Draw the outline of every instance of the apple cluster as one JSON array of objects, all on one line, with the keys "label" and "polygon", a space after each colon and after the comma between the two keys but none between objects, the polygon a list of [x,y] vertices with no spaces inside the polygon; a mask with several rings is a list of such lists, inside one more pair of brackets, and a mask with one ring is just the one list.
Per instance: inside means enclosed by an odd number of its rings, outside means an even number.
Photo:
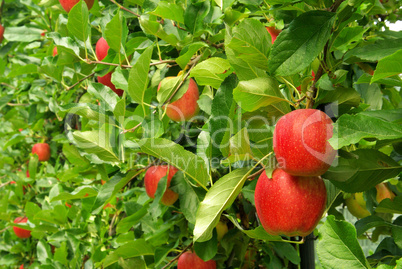
[{"label": "apple cluster", "polygon": [[276,124],[273,137],[273,148],[279,166],[273,172],[270,179],[264,170],[258,180],[255,191],[255,203],[258,216],[264,229],[271,235],[306,236],[314,230],[325,210],[326,200],[326,188],[323,180],[320,176],[326,172],[332,163],[336,155],[336,151],[331,146],[327,140],[333,136],[332,120],[324,112],[314,109],[299,109],[291,112],[282,117]]}]

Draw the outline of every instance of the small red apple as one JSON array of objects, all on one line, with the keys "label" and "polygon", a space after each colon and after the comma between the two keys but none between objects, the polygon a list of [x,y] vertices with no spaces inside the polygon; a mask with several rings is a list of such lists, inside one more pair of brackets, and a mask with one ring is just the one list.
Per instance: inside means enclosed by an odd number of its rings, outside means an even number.
[{"label": "small red apple", "polygon": [[0,23],[0,42],[1,44],[4,38],[4,29],[5,31],[4,25],[3,27]]},{"label": "small red apple", "polygon": [[268,178],[265,171],[261,175],[258,180],[255,191],[255,202],[257,214],[265,230],[272,235],[301,236],[306,236],[312,232],[321,218],[325,209],[326,203],[326,188],[323,180],[319,177],[309,177],[293,176],[280,169],[276,169],[273,173],[272,178]]},{"label": "small red apple", "polygon": [[[177,122],[189,120],[197,114],[199,110],[199,107],[197,102],[199,98],[199,94],[198,87],[195,81],[190,77],[188,88],[186,92],[182,97],[175,101],[167,105],[166,111],[166,115],[172,120]],[[161,86],[159,83],[158,90],[159,90]]]},{"label": "small red apple", "polygon": [[39,161],[48,161],[50,158],[51,153],[50,148],[50,146],[46,143],[38,143],[33,146],[32,151],[33,154],[37,154],[38,156]]},{"label": "small red apple", "polygon": [[122,96],[124,92],[125,91],[121,89],[117,89],[113,83],[111,81],[111,77],[113,72],[110,72],[105,75],[101,77],[99,75],[98,78],[98,82],[106,86],[107,86],[113,90],[118,96]]},{"label": "small red apple", "polygon": [[267,30],[271,36],[271,43],[273,44],[275,41],[277,37],[281,32],[281,30],[277,29],[276,28],[271,26],[272,27],[266,27]]},{"label": "small red apple", "polygon": [[169,189],[170,184],[171,180],[174,175],[178,170],[177,168],[171,166],[163,165],[156,166],[151,166],[146,172],[144,179],[145,183],[145,187],[147,194],[150,198],[154,198],[160,179],[167,175],[167,188],[161,200],[162,203],[168,206],[174,204],[178,198],[178,194]]},{"label": "small red apple", "polygon": [[[13,227],[14,233],[15,233],[17,237],[22,238],[22,239],[31,237],[31,231],[21,228],[17,227]],[[14,221],[14,223],[26,223],[28,220],[28,218],[26,217],[17,217]]]},{"label": "small red apple", "polygon": [[299,109],[291,112],[282,117],[277,123],[273,135],[273,148],[277,159],[281,168],[291,175],[304,176],[319,176],[326,172],[335,158],[336,152],[329,143],[328,139],[332,137],[333,131],[332,120],[324,112],[314,109]]},{"label": "small red apple", "polygon": [[109,49],[109,46],[106,40],[102,37],[97,41],[96,45],[95,50],[97,58],[101,61],[106,57]]},{"label": "small red apple", "polygon": [[58,51],[56,45],[53,49],[52,55],[54,58],[57,54],[58,56]]},{"label": "small red apple", "polygon": [[[59,0],[59,1],[61,5],[68,14],[74,5],[75,6],[79,1],[80,0],[78,0]],[[86,5],[87,4],[88,9],[89,11],[92,7],[94,3],[94,0],[85,0]]]},{"label": "small red apple", "polygon": [[66,202],[65,201],[65,206],[66,206],[70,208],[73,207],[71,205]]},{"label": "small red apple", "polygon": [[204,261],[194,253],[188,251],[184,253],[179,257],[178,262],[177,269],[216,269],[216,263],[214,260]]},{"label": "small red apple", "polygon": [[24,265],[22,264],[19,269],[24,269]]}]

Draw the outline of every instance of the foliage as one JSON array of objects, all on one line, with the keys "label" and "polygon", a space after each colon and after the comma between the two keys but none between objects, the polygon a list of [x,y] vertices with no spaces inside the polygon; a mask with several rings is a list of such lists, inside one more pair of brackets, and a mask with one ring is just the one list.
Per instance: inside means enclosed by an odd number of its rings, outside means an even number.
[{"label": "foliage", "polygon": [[[276,165],[272,148],[272,133],[278,118],[294,109],[312,107],[325,111],[334,121],[334,137],[329,140],[339,156],[324,177],[328,191],[327,214],[318,230],[318,257],[323,268],[399,268],[402,263],[402,218],[396,214],[401,214],[402,170],[402,78],[402,32],[389,31],[386,22],[396,22],[402,15],[400,0],[311,1],[273,0],[186,0],[166,1],[152,0],[96,1],[90,11],[82,0],[67,14],[56,0],[2,0],[1,23],[5,28],[4,39],[0,46],[0,148],[0,268],[15,268],[21,264],[34,268],[173,268],[178,254],[191,245],[203,260],[214,259],[220,268],[281,268],[300,263],[298,248],[288,242],[298,239],[268,235],[259,224],[254,205],[254,191],[258,175],[265,169],[270,174]],[[145,193],[143,178],[147,167],[160,163],[167,163],[181,170],[173,177],[170,188],[179,194],[178,202],[169,207],[159,203],[165,184],[159,184],[154,202]],[[172,122],[166,115],[165,104],[180,98],[185,93],[178,88],[187,77],[195,79],[200,89],[199,115],[189,122]],[[362,192],[371,215],[352,224],[341,215],[344,199],[352,192]],[[12,228],[14,218],[24,215],[30,220],[27,225],[18,225],[33,231],[30,239],[17,239]],[[30,151],[33,144],[46,141],[51,146],[51,160],[40,163]],[[385,182],[396,195],[396,199],[377,202],[375,185]],[[108,87],[97,82],[97,77],[112,71],[112,83],[125,92],[120,98]],[[103,36],[110,46],[107,57],[98,62],[95,52],[95,43]],[[373,241],[378,248],[365,258],[357,237]],[[220,219],[228,224],[229,232],[218,242],[215,226]],[[274,26],[282,31],[273,45],[266,26]],[[158,92],[159,81],[170,76],[179,76],[174,80],[165,80]],[[58,54],[52,57],[54,46]]]}]

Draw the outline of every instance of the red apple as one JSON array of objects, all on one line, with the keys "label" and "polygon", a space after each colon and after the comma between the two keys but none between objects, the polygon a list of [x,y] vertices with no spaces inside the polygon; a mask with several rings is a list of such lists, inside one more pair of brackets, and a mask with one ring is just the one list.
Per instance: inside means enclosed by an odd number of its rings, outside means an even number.
[{"label": "red apple", "polygon": [[188,251],[184,253],[179,257],[178,262],[177,269],[216,269],[216,263],[214,260],[204,261],[194,253]]},{"label": "red apple", "polygon": [[0,24],[0,42],[1,44],[4,38],[4,32],[5,28]]},{"label": "red apple", "polygon": [[[197,114],[199,110],[199,107],[197,102],[199,98],[199,94],[198,87],[195,81],[190,77],[188,88],[186,92],[182,97],[175,101],[167,105],[166,111],[166,115],[172,120],[177,122],[189,120]],[[159,90],[161,86],[159,83],[158,90]]]},{"label": "red apple", "polygon": [[39,161],[48,161],[50,158],[51,153],[50,148],[50,146],[46,143],[38,143],[33,146],[32,151],[33,154],[37,154],[38,156]]},{"label": "red apple", "polygon": [[255,202],[257,214],[263,227],[269,234],[274,235],[299,236],[306,236],[312,232],[321,218],[325,209],[326,201],[326,188],[323,180],[319,176],[309,177],[293,176],[280,169],[276,169],[273,173],[272,178],[268,178],[265,171],[261,175],[258,180],[255,191]]},{"label": "red apple", "polygon": [[53,49],[52,55],[54,58],[57,54],[58,55],[57,47],[55,46]]},{"label": "red apple", "polygon": [[102,61],[107,55],[109,47],[106,40],[102,37],[97,41],[95,49],[96,55],[98,59],[98,60]]},{"label": "red apple", "polygon": [[[61,5],[68,14],[74,5],[75,6],[79,1],[80,0],[78,0],[59,0],[59,1]],[[85,0],[86,4],[87,4],[88,10],[91,9],[94,3],[94,0]]]},{"label": "red apple", "polygon": [[278,35],[280,34],[281,30],[277,29],[276,28],[271,26],[272,27],[266,27],[267,30],[271,36],[271,43],[273,44],[275,41]]},{"label": "red apple", "polygon": [[150,198],[154,198],[160,179],[167,175],[167,188],[161,200],[162,203],[168,206],[173,204],[178,198],[178,194],[169,189],[170,184],[171,180],[174,175],[178,170],[177,168],[171,166],[163,165],[157,166],[151,166],[147,171],[144,178],[145,183],[145,187],[147,194]]},{"label": "red apple", "polygon": [[19,269],[24,269],[24,265],[22,264]]},{"label": "red apple", "polygon": [[[22,238],[22,239],[31,237],[31,231],[17,227],[13,227],[14,233],[15,233],[17,237]],[[28,218],[26,217],[17,217],[14,221],[14,223],[26,223],[28,220]]]},{"label": "red apple", "polygon": [[329,143],[328,139],[332,137],[333,133],[332,121],[324,112],[314,109],[299,109],[291,112],[282,117],[277,123],[273,135],[273,148],[277,159],[281,168],[291,175],[302,176],[319,176],[326,172],[335,158],[336,152]]},{"label": "red apple", "polygon": [[98,82],[106,86],[107,86],[113,90],[118,96],[122,96],[124,92],[122,89],[117,89],[113,83],[111,81],[111,77],[113,72],[110,72],[105,75],[101,77],[99,75],[98,78]]},{"label": "red apple", "polygon": [[65,206],[66,206],[70,208],[73,207],[71,205],[66,202],[65,201]]}]

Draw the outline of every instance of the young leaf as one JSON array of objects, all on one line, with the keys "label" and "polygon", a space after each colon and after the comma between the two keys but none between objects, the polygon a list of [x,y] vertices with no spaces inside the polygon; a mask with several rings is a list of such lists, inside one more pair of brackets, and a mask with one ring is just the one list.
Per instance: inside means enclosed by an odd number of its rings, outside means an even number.
[{"label": "young leaf", "polygon": [[110,22],[106,25],[105,33],[105,38],[109,47],[118,53],[120,53],[120,50],[122,46],[124,47],[128,32],[127,26],[125,18],[122,14],[122,13],[118,11],[117,13]]},{"label": "young leaf", "polygon": [[321,263],[324,268],[371,268],[356,238],[356,231],[352,224],[345,221],[341,221],[335,220],[335,216],[330,215],[327,220],[319,229],[320,236],[317,248],[317,253]]},{"label": "young leaf", "polygon": [[159,17],[172,20],[180,23],[184,23],[184,11],[182,7],[174,3],[172,3],[164,1],[160,1],[157,6],[157,8],[150,14],[156,15]]},{"label": "young leaf", "polygon": [[208,85],[214,88],[218,88],[227,76],[228,76],[232,73],[228,71],[230,68],[230,63],[225,59],[216,57],[212,57],[196,65],[192,70],[189,77],[194,77],[196,80],[198,85]]},{"label": "young leaf", "polygon": [[386,57],[380,60],[377,65],[376,69],[373,76],[371,80],[371,84],[383,78],[385,78],[393,76],[402,73],[402,49],[393,54]]},{"label": "young leaf", "polygon": [[205,18],[208,14],[210,9],[210,1],[193,2],[193,1],[188,4],[184,14],[184,22],[186,26],[186,27],[190,32],[190,33],[194,35],[198,32],[204,29],[204,24],[203,22]]},{"label": "young leaf", "polygon": [[281,32],[272,47],[268,62],[269,71],[279,76],[287,76],[295,74],[307,68],[314,59],[322,52],[325,45],[330,36],[332,27],[336,18],[335,13],[317,10],[313,11],[305,12],[291,22],[288,28]]},{"label": "young leaf", "polygon": [[140,256],[149,255],[154,255],[154,247],[148,243],[148,242],[143,239],[137,239],[137,240],[130,242],[119,247],[114,251],[109,254],[106,257],[103,261],[103,265],[105,268],[117,262],[121,259],[126,259]]}]

